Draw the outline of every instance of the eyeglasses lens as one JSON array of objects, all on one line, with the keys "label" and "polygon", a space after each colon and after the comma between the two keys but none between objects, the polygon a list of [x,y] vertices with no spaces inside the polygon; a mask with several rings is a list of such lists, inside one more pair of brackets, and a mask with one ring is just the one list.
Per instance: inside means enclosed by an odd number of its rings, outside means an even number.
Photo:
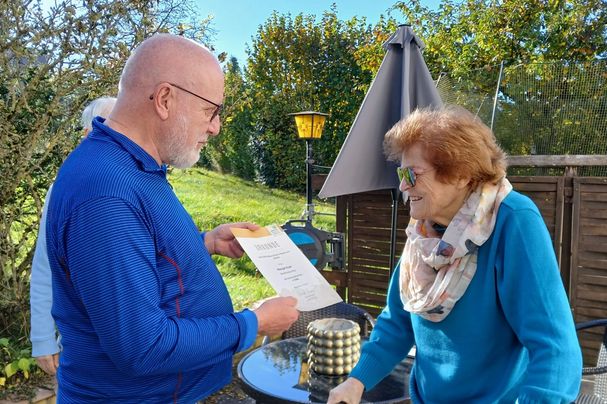
[{"label": "eyeglasses lens", "polygon": [[215,118],[216,117],[220,115],[223,109],[223,105],[219,105],[215,110],[210,120],[212,122]]},{"label": "eyeglasses lens", "polygon": [[412,168],[408,167],[402,168],[404,167],[397,167],[397,172],[399,180],[401,183],[404,179],[408,186],[414,187],[416,182],[416,177],[414,172]]}]

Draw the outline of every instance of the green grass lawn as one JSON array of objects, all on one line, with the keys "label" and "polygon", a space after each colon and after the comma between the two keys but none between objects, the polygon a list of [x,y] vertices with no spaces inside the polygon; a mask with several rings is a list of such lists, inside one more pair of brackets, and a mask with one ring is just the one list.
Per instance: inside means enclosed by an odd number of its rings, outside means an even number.
[{"label": "green grass lawn", "polygon": [[[263,226],[271,224],[281,224],[291,219],[299,219],[305,205],[305,195],[273,189],[229,175],[223,175],[215,172],[197,168],[185,170],[172,170],[169,179],[177,195],[201,230],[209,230],[222,223],[242,221],[249,221]],[[247,257],[237,260],[233,260],[221,257],[214,257],[223,276],[231,295],[236,311],[250,306],[253,302],[276,294]],[[314,226],[329,231],[334,231],[334,216],[319,215],[314,218]],[[315,205],[316,212],[334,213],[334,204],[320,202]]]}]

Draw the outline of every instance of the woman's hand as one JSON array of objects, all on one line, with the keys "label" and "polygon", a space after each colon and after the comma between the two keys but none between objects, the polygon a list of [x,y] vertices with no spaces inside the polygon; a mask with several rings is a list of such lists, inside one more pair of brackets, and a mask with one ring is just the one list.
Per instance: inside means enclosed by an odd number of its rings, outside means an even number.
[{"label": "woman's hand", "polygon": [[57,353],[52,355],[46,355],[35,358],[38,365],[44,372],[50,375],[55,375],[59,364],[59,354]]},{"label": "woman's hand", "polygon": [[326,404],[337,404],[341,403],[354,404],[359,404],[361,400],[362,395],[364,391],[364,386],[357,378],[349,377],[346,381],[342,383],[330,391],[328,400]]}]

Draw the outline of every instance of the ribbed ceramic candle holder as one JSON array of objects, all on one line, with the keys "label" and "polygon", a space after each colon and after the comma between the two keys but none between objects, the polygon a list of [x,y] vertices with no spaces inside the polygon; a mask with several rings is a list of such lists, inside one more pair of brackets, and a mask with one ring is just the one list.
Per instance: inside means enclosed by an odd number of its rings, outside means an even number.
[{"label": "ribbed ceramic candle holder", "polygon": [[312,321],[307,328],[308,333],[307,354],[309,367],[314,371],[321,374],[330,375],[342,375],[349,374],[360,357],[360,326],[356,323],[350,320],[335,318],[328,318]]}]

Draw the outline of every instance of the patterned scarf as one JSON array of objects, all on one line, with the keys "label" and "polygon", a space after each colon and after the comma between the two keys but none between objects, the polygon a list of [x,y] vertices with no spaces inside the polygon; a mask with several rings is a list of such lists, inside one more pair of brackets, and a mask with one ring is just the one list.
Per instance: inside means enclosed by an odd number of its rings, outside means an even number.
[{"label": "patterned scarf", "polygon": [[406,230],[407,238],[400,264],[400,293],[405,310],[417,314],[430,321],[437,322],[441,321],[447,316],[466,290],[476,272],[477,264],[477,250],[492,234],[500,204],[512,189],[511,183],[504,177],[498,184],[487,183],[479,186],[466,200],[447,227],[442,237],[433,227],[433,223],[428,220],[418,221],[412,218]]}]

